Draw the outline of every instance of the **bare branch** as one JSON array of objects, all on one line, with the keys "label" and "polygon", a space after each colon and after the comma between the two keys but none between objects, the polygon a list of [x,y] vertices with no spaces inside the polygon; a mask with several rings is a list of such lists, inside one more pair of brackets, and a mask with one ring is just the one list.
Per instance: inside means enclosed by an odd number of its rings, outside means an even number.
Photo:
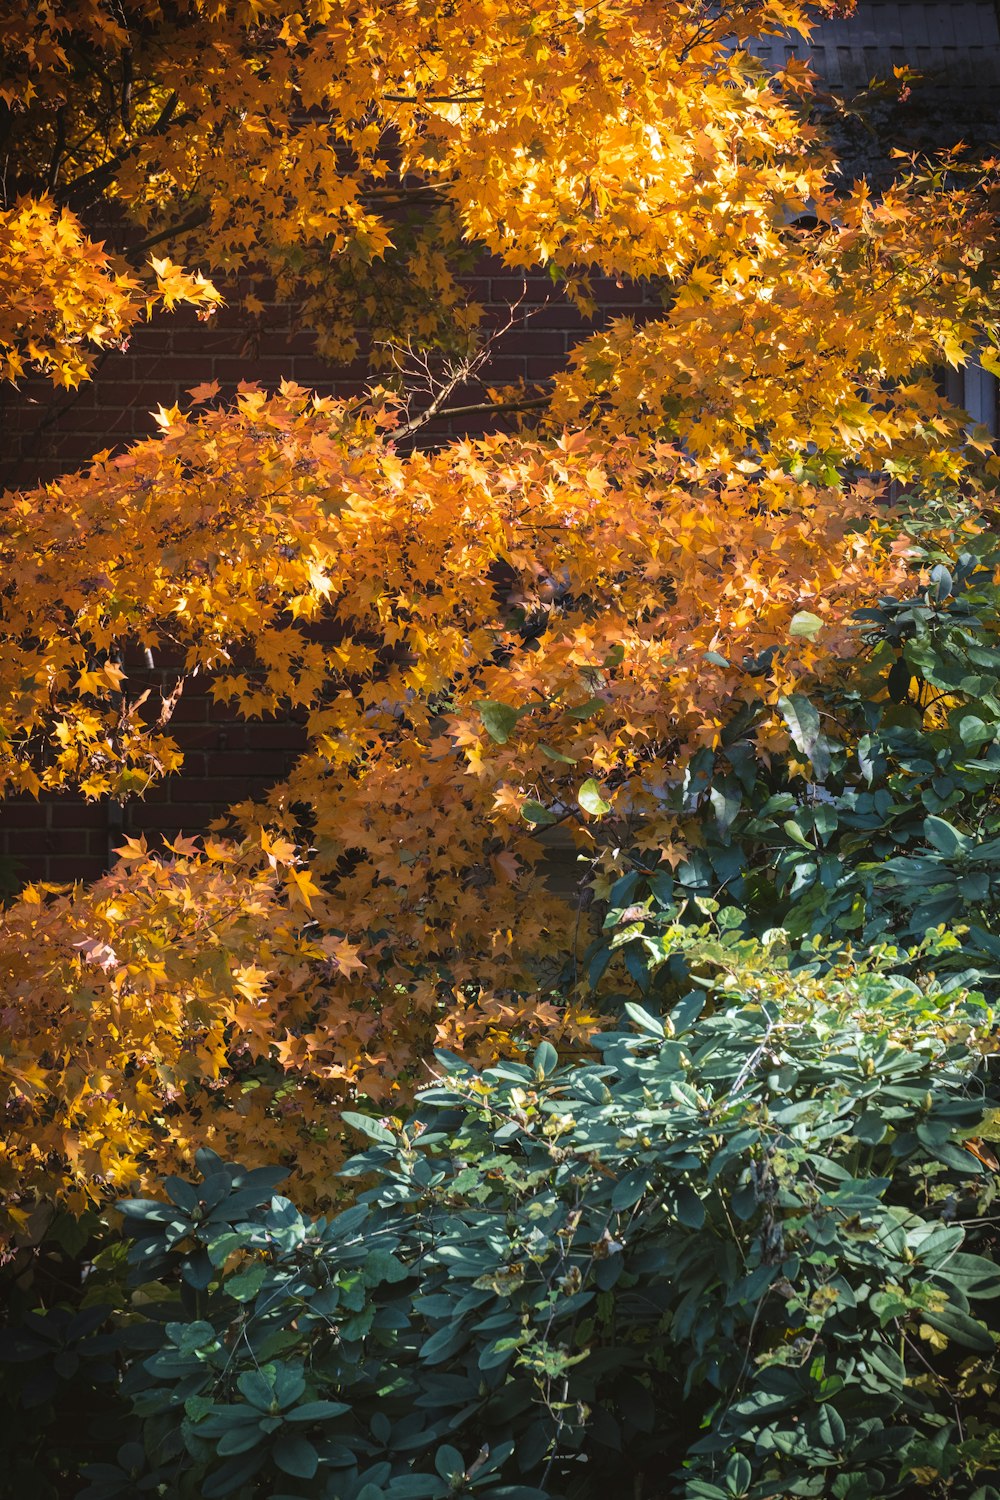
[{"label": "bare branch", "polygon": [[409,343],[404,351],[387,343],[394,366],[403,378],[410,381],[414,395],[426,395],[429,399],[427,405],[394,432],[400,438],[409,436],[439,416],[465,415],[489,411],[529,409],[547,404],[548,398],[532,399],[527,404],[486,402],[448,409],[445,404],[456,388],[469,383],[477,383],[485,388],[479,374],[491,358],[497,343],[515,326],[523,323],[549,303],[547,297],[540,305],[519,316],[518,311],[527,296],[527,283],[525,279],[520,297],[508,307],[508,317],[503,325],[492,329],[480,345],[463,359],[446,363],[439,374],[431,368],[431,357],[424,351],[416,351]]},{"label": "bare branch", "polygon": [[384,94],[382,98],[383,102],[399,103],[416,105],[427,104],[455,104],[483,102],[485,97],[481,94],[423,95]]},{"label": "bare branch", "polygon": [[126,48],[121,55],[122,82],[121,86],[120,115],[122,126],[127,135],[131,133],[132,123],[131,107],[132,95],[132,49]]},{"label": "bare branch", "polygon": [[485,402],[458,407],[442,409],[439,413],[443,419],[493,413],[501,414],[544,409],[550,404],[551,394],[539,397],[507,402]]},{"label": "bare branch", "polygon": [[66,125],[67,107],[64,103],[58,110],[56,117],[56,135],[47,178],[47,186],[50,193],[55,189],[66,146]]}]

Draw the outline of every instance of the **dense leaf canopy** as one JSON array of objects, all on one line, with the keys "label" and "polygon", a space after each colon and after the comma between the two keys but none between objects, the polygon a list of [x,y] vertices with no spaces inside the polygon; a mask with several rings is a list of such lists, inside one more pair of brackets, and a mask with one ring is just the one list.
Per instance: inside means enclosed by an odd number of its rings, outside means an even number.
[{"label": "dense leaf canopy", "polygon": [[[988,527],[997,460],[934,388],[933,369],[995,347],[998,301],[990,168],[918,167],[876,203],[865,184],[844,185],[815,124],[816,86],[799,64],[772,75],[751,54],[754,34],[810,25],[801,3],[458,3],[192,3],[164,6],[47,5],[27,26],[18,6],[2,8],[7,202],[0,232],[0,341],[10,379],[32,365],[69,384],[156,299],[211,305],[257,276],[299,308],[328,353],[350,351],[360,327],[403,348],[474,349],[477,317],[454,274],[485,251],[520,269],[546,265],[564,293],[586,305],[591,274],[647,279],[662,292],[662,315],[640,328],[625,319],[584,341],[531,430],[411,453],[414,420],[380,387],[354,406],[247,389],[225,406],[205,381],[190,410],[160,409],[160,436],[45,487],[4,497],[0,525],[4,581],[0,668],[0,779],[6,792],[77,789],[89,798],[134,796],[182,765],[170,713],[193,674],[210,674],[213,694],[247,715],[300,713],[307,751],[265,805],[235,809],[235,842],[181,843],[164,858],[135,843],[114,875],[70,896],[32,888],[8,911],[0,938],[4,1077],[12,1106],[4,1189],[99,1198],[143,1170],[157,1141],[180,1153],[220,1131],[246,1161],[285,1152],[317,1192],[329,1174],[330,1101],[352,1088],[385,1102],[410,1089],[435,1038],[485,1055],[541,1028],[577,1041],[597,1024],[582,965],[602,898],[634,864],[668,876],[701,838],[686,815],[729,794],[701,782],[700,762],[753,707],[760,761],[786,756],[810,789],[824,777],[819,733],[804,734],[794,704],[813,683],[836,681],[852,648],[851,613],[901,586],[914,549],[884,502],[890,477],[934,501],[963,486],[969,535]],[[536,873],[547,841],[565,836],[580,856],[581,898],[572,921]],[[169,242],[174,262],[144,258]]]}]

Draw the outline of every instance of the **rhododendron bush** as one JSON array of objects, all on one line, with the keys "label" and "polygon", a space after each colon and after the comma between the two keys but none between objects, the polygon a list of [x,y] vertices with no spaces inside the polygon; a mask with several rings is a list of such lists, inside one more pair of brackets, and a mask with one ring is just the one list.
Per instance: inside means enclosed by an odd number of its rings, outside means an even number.
[{"label": "rhododendron bush", "polygon": [[[87,236],[85,213],[107,212],[124,249],[171,237],[234,298],[233,272],[262,271],[330,351],[353,349],[359,327],[408,349],[477,344],[477,312],[454,276],[463,259],[489,251],[515,267],[550,266],[555,291],[587,307],[592,272],[654,281],[662,313],[641,328],[621,319],[584,341],[544,395],[496,400],[536,414],[512,433],[414,450],[422,418],[406,390],[376,386],[355,404],[247,387],[230,403],[206,380],[185,407],[159,409],[160,435],[43,487],[4,496],[0,518],[0,784],[6,794],[60,792],[124,800],[185,769],[171,715],[195,676],[239,715],[301,717],[307,748],[263,804],[237,806],[216,832],[157,850],[129,840],[114,871],[86,889],[28,888],[8,907],[0,931],[0,1070],[6,1115],[0,1186],[16,1224],[40,1196],[94,1204],[206,1146],[244,1162],[285,1161],[312,1202],[329,1194],[343,1099],[360,1095],[388,1113],[406,1106],[435,1044],[484,1059],[546,1036],[569,1051],[588,1042],[623,959],[596,974],[585,958],[617,880],[635,870],[668,879],[699,835],[690,813],[719,794],[699,781],[703,758],[753,713],[753,755],[814,788],[823,768],[795,707],[814,684],[836,685],[859,646],[854,613],[922,577],[918,553],[888,502],[906,481],[911,509],[965,492],[968,537],[988,527],[997,467],[985,436],[937,394],[932,372],[972,354],[995,364],[998,308],[990,168],[916,168],[877,202],[864,182],[846,188],[810,116],[814,82],[801,64],[770,75],[743,45],[757,32],[810,27],[801,3],[540,3],[231,5],[195,0],[177,7],[50,6],[29,24],[0,14],[0,41],[18,83],[5,94],[28,185],[46,179],[54,196],[24,194],[0,222],[0,341],[8,379],[32,364],[71,384],[153,298],[213,305],[223,293],[200,272],[153,259],[150,287]],[[575,903],[551,890],[543,860],[556,843],[578,856]],[[23,297],[12,280],[22,217],[38,225]],[[448,375],[423,411],[447,414]]]}]

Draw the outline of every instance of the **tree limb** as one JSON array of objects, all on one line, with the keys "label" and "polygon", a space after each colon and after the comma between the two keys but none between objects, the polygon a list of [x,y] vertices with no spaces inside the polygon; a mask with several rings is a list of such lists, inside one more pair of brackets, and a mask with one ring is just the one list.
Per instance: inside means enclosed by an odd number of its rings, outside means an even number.
[{"label": "tree limb", "polygon": [[[126,159],[138,149],[137,143],[126,152],[113,155],[100,165],[85,172],[68,184],[59,195],[59,201],[72,208],[81,195],[92,189],[99,191],[109,184]],[[150,137],[157,136],[167,129],[173,118],[180,98],[175,90],[168,98],[157,120],[144,135]]]},{"label": "tree limb", "polygon": [[[451,408],[446,408],[435,413],[445,419],[479,414],[494,413],[500,414],[543,409],[550,404],[551,395],[502,403],[486,402]],[[417,422],[409,425],[417,426],[421,424]]]},{"label": "tree limb", "polygon": [[148,236],[135,245],[130,247],[127,252],[127,258],[132,261],[157,245],[201,226],[207,222],[210,217],[210,210],[206,208],[173,225]]},{"label": "tree limb", "polygon": [[383,102],[387,102],[418,105],[423,104],[449,104],[476,103],[483,102],[484,98],[483,94],[429,95],[416,95],[386,94],[381,96]]}]

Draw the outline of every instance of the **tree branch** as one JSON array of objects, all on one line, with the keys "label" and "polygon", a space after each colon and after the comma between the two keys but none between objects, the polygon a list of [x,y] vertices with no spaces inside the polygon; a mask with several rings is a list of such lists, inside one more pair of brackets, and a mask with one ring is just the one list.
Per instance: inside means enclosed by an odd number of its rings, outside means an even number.
[{"label": "tree branch", "polygon": [[374,188],[363,191],[358,195],[362,202],[381,202],[390,203],[421,202],[429,198],[432,201],[445,191],[445,184],[426,183],[411,187],[385,188]]},{"label": "tree branch", "polygon": [[[448,421],[455,417],[489,413],[503,414],[546,408],[550,403],[552,395],[502,403],[486,402],[451,408],[438,409],[433,413]],[[425,421],[430,419],[427,412],[404,428],[395,430],[393,436],[400,432],[404,434],[419,427]]]},{"label": "tree branch", "polygon": [[[101,190],[109,183],[127,158],[135,153],[139,145],[134,145],[128,152],[111,156],[106,162],[82,174],[67,185],[59,196],[59,201],[72,207],[82,194],[91,189]],[[179,97],[175,90],[168,98],[158,118],[144,135],[150,137],[161,134],[171,123],[179,101]]]},{"label": "tree branch", "polygon": [[128,249],[127,258],[132,261],[157,245],[177,236],[197,228],[207,222],[210,217],[210,210],[207,208],[192,215],[178,223],[153,234]]},{"label": "tree branch", "polygon": [[431,95],[414,95],[386,94],[381,96],[383,102],[389,102],[418,105],[423,104],[455,104],[483,102],[485,96],[481,94]]},{"label": "tree branch", "polygon": [[449,395],[468,378],[468,368],[462,365],[455,370],[431,401],[429,405],[415,417],[393,431],[394,438],[407,437],[430,421],[438,414]]},{"label": "tree branch", "polygon": [[179,96],[176,91],[172,91],[165,103],[158,118],[146,133],[151,136],[159,135],[168,128],[179,101]]},{"label": "tree branch", "polygon": [[125,48],[121,55],[121,64],[122,76],[120,106],[120,115],[122,126],[127,135],[131,133],[132,121],[131,109],[132,101],[132,53],[130,48]]},{"label": "tree branch", "polygon": [[67,105],[61,105],[57,112],[56,119],[56,135],[47,178],[47,186],[50,193],[54,191],[66,146],[66,125]]}]

